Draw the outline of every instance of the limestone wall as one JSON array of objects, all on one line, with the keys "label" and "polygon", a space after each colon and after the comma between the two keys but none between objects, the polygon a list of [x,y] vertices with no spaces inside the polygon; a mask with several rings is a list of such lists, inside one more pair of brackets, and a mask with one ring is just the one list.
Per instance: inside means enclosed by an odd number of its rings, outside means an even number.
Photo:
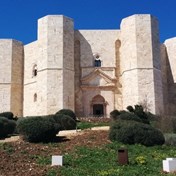
[{"label": "limestone wall", "polygon": [[23,78],[24,70],[23,72],[24,66],[24,50],[23,45],[22,43],[17,41],[13,41],[12,44],[12,69],[11,82],[12,80],[11,89],[11,111],[17,116],[22,116],[23,114]]},{"label": "limestone wall", "polygon": [[176,49],[176,37],[174,38],[172,38],[165,41],[164,43],[166,47],[168,59],[169,59],[170,68],[172,75],[173,83],[176,83],[176,53],[175,55]]},{"label": "limestone wall", "polygon": [[104,113],[106,113],[105,115],[109,116],[110,113],[113,109],[114,111],[114,92],[112,90],[108,90],[107,88],[107,90],[95,89],[91,90],[93,89],[83,89],[83,99],[82,97],[84,105],[83,107],[84,111],[84,116],[89,116],[93,115],[93,108],[91,102],[92,100],[95,96],[100,95],[105,98],[106,103],[105,107],[106,106],[104,110],[107,111]]},{"label": "limestone wall", "polygon": [[74,45],[74,60],[75,76],[74,78],[75,82],[75,101],[74,99],[75,105],[75,112],[78,117],[84,116],[83,115],[83,110],[82,95],[82,91],[80,87],[81,85],[81,75],[80,58],[80,41],[76,39],[75,38]]},{"label": "limestone wall", "polygon": [[[41,113],[39,112],[46,113],[45,108],[46,110],[46,105],[44,101],[45,94],[40,94],[40,89],[38,89],[38,85],[37,85],[40,74],[39,73],[40,68],[41,70],[40,58],[41,53],[39,47],[39,43],[36,41],[24,46],[24,58],[25,56],[24,65],[24,103],[23,112],[24,116],[31,116],[38,115]],[[37,66],[37,76],[34,75],[33,72],[35,65]],[[47,91],[45,89],[46,86],[45,85],[41,85],[43,91]],[[37,96],[37,101],[34,100],[35,93]],[[45,79],[43,77],[42,79],[43,83]],[[41,102],[40,100],[42,99],[43,101]]]},{"label": "limestone wall", "polygon": [[167,86],[168,94],[168,114],[172,114],[170,115],[176,114],[176,110],[175,106],[176,102],[176,54],[175,56],[176,50],[176,38],[172,38],[165,41],[164,44],[166,48],[166,52],[165,56],[167,73],[167,82],[168,88]]},{"label": "limestone wall", "polygon": [[[40,41],[43,52],[44,58],[39,59],[43,61],[40,63],[42,68],[40,72],[40,78],[38,82],[38,85],[42,85],[42,83],[45,87],[44,89],[40,89],[40,92],[44,95],[46,103],[46,113],[48,114],[52,114],[57,112],[59,108],[63,108],[63,72],[62,70],[63,66],[63,16],[52,16],[50,15],[45,17],[38,20],[38,40]],[[43,83],[42,81],[44,78],[45,82]]]},{"label": "limestone wall", "polygon": [[11,67],[12,57],[11,59],[12,53],[12,41],[10,40],[2,40],[1,38],[0,43],[0,76],[0,104],[1,104],[0,108],[0,112],[9,111],[11,109],[10,104],[11,103],[10,100],[11,94],[10,96],[11,90]]},{"label": "limestone wall", "polygon": [[115,53],[115,41],[119,39],[120,31],[118,30],[78,30],[80,31],[75,31],[75,40],[76,40],[80,41],[81,49],[80,53],[81,57],[80,56],[81,63],[81,67],[90,67],[94,66],[94,59],[93,55],[97,53],[100,55],[100,59],[102,60],[102,67],[114,67],[116,66]]},{"label": "limestone wall", "polygon": [[[118,89],[116,88],[103,88],[99,87],[107,84],[106,81],[99,76],[95,77],[94,80],[90,80],[89,84],[90,86],[94,84],[98,87],[94,88],[81,88],[81,79],[94,72],[95,68],[94,63],[96,53],[100,56],[101,64],[101,68],[102,72],[109,76],[110,78],[118,80],[116,72],[116,67],[117,63],[116,56],[116,42],[119,38],[120,34],[120,30],[80,30],[75,32],[75,43],[78,45],[75,48],[75,59],[77,64],[75,65],[76,75],[75,79],[77,83],[75,89],[76,87],[76,112],[81,115],[88,115],[92,113],[90,102],[94,96],[99,95],[103,96],[108,103],[106,108],[107,114],[114,109],[116,104],[115,101],[115,93],[114,89]],[[81,68],[81,71],[77,71],[77,70]]]},{"label": "limestone wall", "polygon": [[157,20],[153,17],[149,15],[134,15],[129,17],[122,20],[121,27],[121,67],[122,81],[123,103],[123,109],[125,109],[128,105],[132,105],[140,103],[146,102],[150,108],[151,112],[155,113],[159,113],[163,108],[162,83],[161,73],[160,68],[160,52],[159,45],[160,47],[158,32],[158,27]]},{"label": "limestone wall", "polygon": [[[60,109],[65,108],[69,108],[74,110],[74,50],[74,39],[73,24],[72,20],[68,18],[61,15],[52,15],[44,17],[38,20],[38,39],[37,41],[25,46],[25,88],[24,92],[25,96],[24,103],[24,109],[25,115],[40,115],[51,114],[55,113]],[[37,65],[37,76],[32,76],[32,69],[34,65]],[[34,95],[37,94],[37,101],[34,101]]]},{"label": "limestone wall", "polygon": [[0,112],[9,111],[13,112],[15,116],[22,116],[23,100],[23,49],[23,44],[20,42],[14,40],[8,39],[1,39],[0,42],[0,76],[0,102],[1,106],[0,108]]},{"label": "limestone wall", "polygon": [[75,82],[74,78],[75,74],[74,61],[74,24],[72,19],[65,17],[64,16],[63,23],[63,108],[68,108],[73,110],[74,112],[75,110]]},{"label": "limestone wall", "polygon": [[160,47],[161,59],[161,68],[162,76],[163,92],[163,100],[164,108],[163,106],[165,114],[168,114],[169,113],[168,109],[169,107],[169,103],[168,94],[169,96],[168,87],[168,70],[167,72],[169,64],[168,63],[168,59],[165,45],[163,44],[162,43]]},{"label": "limestone wall", "polygon": [[[165,41],[164,45],[160,45],[159,39],[158,20],[150,15],[133,15],[122,20],[120,30],[78,30],[74,31],[74,24],[73,20],[62,15],[49,15],[38,20],[38,36],[37,40],[23,47],[22,43],[17,41],[6,39],[0,39],[0,112],[5,111],[12,111],[15,115],[22,116],[26,116],[52,114],[63,108],[68,108],[74,110],[78,116],[90,115],[92,112],[92,99],[98,95],[104,98],[106,103],[106,114],[108,114],[114,109],[124,109],[129,105],[134,105],[140,103],[146,103],[150,111],[154,113],[160,113],[164,111],[171,114],[176,113],[175,107],[176,101],[176,38],[169,39]],[[96,68],[94,64],[96,54],[101,61],[101,68]],[[33,71],[36,70],[36,76]]]}]

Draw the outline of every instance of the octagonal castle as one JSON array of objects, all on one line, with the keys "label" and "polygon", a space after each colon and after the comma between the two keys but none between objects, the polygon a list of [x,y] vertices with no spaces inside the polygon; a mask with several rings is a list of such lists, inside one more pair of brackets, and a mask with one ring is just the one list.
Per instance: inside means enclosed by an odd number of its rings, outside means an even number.
[{"label": "octagonal castle", "polygon": [[101,115],[108,115],[112,110],[116,109],[120,110],[125,109],[129,105],[133,105],[141,103],[146,105],[150,111],[156,114],[163,113],[172,115],[176,113],[176,38],[172,38],[165,41],[164,44],[160,43],[159,38],[158,22],[156,18],[148,14],[140,14],[131,16],[123,19],[119,30],[74,30],[74,24],[73,20],[62,15],[49,15],[38,20],[38,36],[37,40],[24,46],[21,42],[9,39],[0,39],[0,112],[11,111],[18,116],[27,116],[52,114],[63,108],[68,108],[74,110],[78,116]]}]

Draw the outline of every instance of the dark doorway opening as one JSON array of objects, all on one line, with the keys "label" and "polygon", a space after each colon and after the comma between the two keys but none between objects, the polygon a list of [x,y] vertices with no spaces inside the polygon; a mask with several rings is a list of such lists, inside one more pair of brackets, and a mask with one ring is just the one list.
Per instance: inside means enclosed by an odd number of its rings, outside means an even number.
[{"label": "dark doorway opening", "polygon": [[104,115],[104,111],[103,104],[94,104],[93,107],[93,115],[99,116]]}]

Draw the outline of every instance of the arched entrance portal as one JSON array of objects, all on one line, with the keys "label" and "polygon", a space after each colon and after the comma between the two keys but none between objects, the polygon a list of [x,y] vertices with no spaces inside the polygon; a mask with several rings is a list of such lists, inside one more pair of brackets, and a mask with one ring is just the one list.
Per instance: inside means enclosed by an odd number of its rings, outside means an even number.
[{"label": "arched entrance portal", "polygon": [[96,95],[98,96],[95,96],[92,100],[91,104],[92,114],[96,116],[101,116],[106,115],[106,104],[105,99],[100,95]]},{"label": "arched entrance portal", "polygon": [[104,115],[104,108],[102,104],[94,104],[93,107],[93,115],[97,115],[100,116],[100,115]]}]

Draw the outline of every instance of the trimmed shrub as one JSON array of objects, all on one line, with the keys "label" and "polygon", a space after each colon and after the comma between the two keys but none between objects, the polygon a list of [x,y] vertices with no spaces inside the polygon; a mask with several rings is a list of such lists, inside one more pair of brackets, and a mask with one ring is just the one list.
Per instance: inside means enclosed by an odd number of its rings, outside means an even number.
[{"label": "trimmed shrub", "polygon": [[120,112],[119,111],[115,109],[115,111],[114,109],[111,113],[110,111],[110,118],[114,120],[117,120],[119,115],[120,115]]},{"label": "trimmed shrub", "polygon": [[[112,124],[110,127],[109,135],[109,139],[112,141],[117,141],[127,144],[134,144],[133,134],[131,133],[132,127],[131,129],[129,124],[132,122],[128,121],[120,120],[121,121],[117,121],[113,123]],[[127,130],[122,130],[125,129]]]},{"label": "trimmed shrub", "polygon": [[59,114],[55,114],[53,117],[53,118],[55,121],[59,126],[60,130],[69,130],[76,129],[76,121],[72,118],[69,116],[64,114],[58,113]]},{"label": "trimmed shrub", "polygon": [[13,119],[14,116],[12,112],[2,112],[4,113],[0,113],[0,117],[5,117],[10,120],[14,120]]},{"label": "trimmed shrub", "polygon": [[24,140],[26,140],[30,142],[47,142],[52,141],[55,137],[59,130],[59,128],[58,124],[56,124],[53,118],[50,118],[53,116],[33,116],[35,117],[31,117],[21,118],[21,119],[17,121],[17,131],[23,136]]},{"label": "trimmed shrub", "polygon": [[141,117],[139,117],[133,113],[128,112],[124,112],[118,116],[118,119],[121,120],[128,120],[132,121],[130,120],[139,122],[143,123],[143,120],[139,118]]},{"label": "trimmed shrub", "polygon": [[59,110],[56,114],[56,115],[59,114],[63,114],[69,116],[76,121],[76,116],[74,112],[72,110],[68,109],[63,109]]},{"label": "trimmed shrub", "polygon": [[126,109],[130,112],[134,112],[134,108],[131,106],[127,106],[127,108]]},{"label": "trimmed shrub", "polygon": [[110,127],[109,139],[113,141],[116,141],[121,142],[125,144],[141,144],[147,146],[160,145],[164,144],[165,140],[163,135],[161,131],[158,130],[147,124],[139,123],[139,122],[123,120],[119,120],[118,122],[112,124],[111,129]]},{"label": "trimmed shrub", "polygon": [[147,112],[144,112],[144,110],[142,106],[140,105],[135,105],[135,108],[131,107],[133,106],[128,106],[127,109],[129,112],[134,114],[139,117],[142,121],[143,123],[150,124],[149,117],[151,117],[151,113]]},{"label": "trimmed shrub", "polygon": [[147,113],[145,113],[142,106],[140,105],[135,105],[135,108],[134,113],[142,119],[144,123],[148,123],[149,124],[150,123],[148,118]]},{"label": "trimmed shrub", "polygon": [[131,120],[143,123],[146,123],[148,124],[148,120],[147,123],[146,121],[142,119],[138,116],[135,114],[131,112],[123,111],[113,110],[110,114],[111,119],[115,120],[113,121],[122,120]]},{"label": "trimmed shrub", "polygon": [[0,117],[0,138],[2,138],[6,137],[10,134],[13,134],[14,130],[15,132],[16,122],[12,120],[9,120],[5,117]]}]

